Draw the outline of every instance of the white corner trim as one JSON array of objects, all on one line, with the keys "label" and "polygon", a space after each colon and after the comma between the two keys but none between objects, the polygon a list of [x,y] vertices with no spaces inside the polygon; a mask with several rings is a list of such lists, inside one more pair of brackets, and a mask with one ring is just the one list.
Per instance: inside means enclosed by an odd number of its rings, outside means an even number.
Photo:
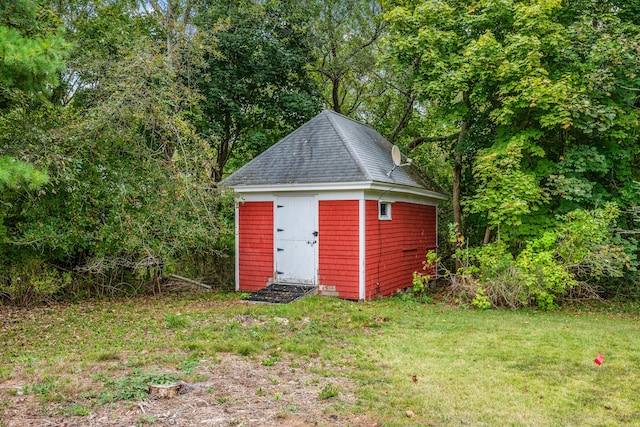
[{"label": "white corner trim", "polygon": [[236,201],[235,204],[235,274],[235,289],[237,293],[240,289],[240,273],[239,269],[240,263],[240,257],[239,248],[240,244],[239,239],[240,234],[239,231],[239,202]]},{"label": "white corner trim", "polygon": [[366,296],[366,224],[366,200],[362,197],[359,201],[359,300],[365,300]]},{"label": "white corner trim", "polygon": [[315,256],[314,265],[314,286],[319,286],[320,282],[319,281],[320,243],[319,244],[321,237],[320,233],[319,215],[320,217],[319,204],[319,200],[317,194],[314,197],[314,205],[315,226],[314,224],[315,230],[318,234],[316,237],[316,242],[314,246],[314,258]]},{"label": "white corner trim", "polygon": [[[436,205],[435,212],[435,224],[436,234],[435,232],[436,238],[436,258],[438,254],[439,244],[439,238],[438,234],[439,226],[439,221],[438,208]],[[436,265],[436,279],[437,277],[437,263]]]}]

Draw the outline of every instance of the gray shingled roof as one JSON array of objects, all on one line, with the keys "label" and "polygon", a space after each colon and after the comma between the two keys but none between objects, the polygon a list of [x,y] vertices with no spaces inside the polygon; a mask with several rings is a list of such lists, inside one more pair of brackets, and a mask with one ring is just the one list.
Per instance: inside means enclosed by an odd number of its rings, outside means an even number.
[{"label": "gray shingled roof", "polygon": [[391,152],[392,145],[371,127],[329,110],[325,110],[284,138],[225,179],[219,184],[232,187],[257,185],[356,182],[375,182],[402,185],[443,193],[441,188],[414,165],[399,167],[389,176],[387,174],[393,167]]}]

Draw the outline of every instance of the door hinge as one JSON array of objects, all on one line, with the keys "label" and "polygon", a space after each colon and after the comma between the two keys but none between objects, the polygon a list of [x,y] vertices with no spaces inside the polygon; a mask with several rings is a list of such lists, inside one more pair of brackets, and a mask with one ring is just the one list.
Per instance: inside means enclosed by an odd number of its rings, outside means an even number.
[{"label": "door hinge", "polygon": [[284,273],[280,271],[276,271],[277,276],[278,275],[280,275],[284,274]]},{"label": "door hinge", "polygon": [[315,231],[312,233],[314,237],[317,237],[319,233],[317,232],[319,231]]},{"label": "door hinge", "polygon": [[277,250],[278,252],[283,251],[285,250],[282,248],[277,248]]},{"label": "door hinge", "polygon": [[284,229],[278,228],[277,227],[277,232],[281,232],[285,230]]},{"label": "door hinge", "polygon": [[277,205],[277,208],[281,208],[285,206],[283,205]]}]

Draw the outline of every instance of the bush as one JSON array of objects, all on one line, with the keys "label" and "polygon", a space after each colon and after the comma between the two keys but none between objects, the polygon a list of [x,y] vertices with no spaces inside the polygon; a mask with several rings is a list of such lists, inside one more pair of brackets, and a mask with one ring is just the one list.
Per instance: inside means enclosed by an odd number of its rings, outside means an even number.
[{"label": "bush", "polygon": [[500,241],[478,248],[458,251],[457,256],[469,262],[451,277],[452,289],[465,301],[478,308],[499,307],[503,306],[513,308],[534,304],[543,309],[550,309],[556,306],[557,300],[571,292],[582,295],[594,295],[600,282],[621,277],[626,273],[635,271],[635,242],[622,240],[614,230],[614,224],[620,212],[615,205],[607,204],[604,208],[591,211],[577,210],[562,217],[559,226],[528,242],[523,250],[515,256],[510,253],[506,244]]},{"label": "bush", "polygon": [[5,299],[15,305],[24,306],[31,306],[41,302],[54,295],[71,284],[71,274],[67,272],[62,272],[55,268],[39,260],[33,259],[16,265],[0,267],[0,295]]}]

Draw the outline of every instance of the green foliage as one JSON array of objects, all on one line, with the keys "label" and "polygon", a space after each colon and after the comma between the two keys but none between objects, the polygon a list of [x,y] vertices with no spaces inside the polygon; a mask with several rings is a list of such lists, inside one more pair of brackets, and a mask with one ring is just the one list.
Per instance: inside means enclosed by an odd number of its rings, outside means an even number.
[{"label": "green foliage", "polygon": [[149,385],[152,384],[158,385],[175,383],[179,378],[175,375],[170,373],[146,372],[136,369],[130,374],[122,377],[114,379],[102,376],[95,378],[105,383],[102,389],[97,396],[102,404],[125,400],[138,400],[143,399],[147,396]]},{"label": "green foliage", "polygon": [[[479,243],[484,231],[489,241],[502,241],[513,260],[495,271],[487,259],[481,263],[502,277],[483,287],[490,302],[497,283],[516,283],[539,296],[509,297],[514,302],[560,292],[567,268],[576,281],[616,289],[605,278],[628,279],[636,243],[613,235],[591,250],[588,263],[580,259],[586,245],[565,225],[590,222],[577,214],[614,202],[625,212],[640,204],[638,181],[639,75],[637,61],[640,35],[636,2],[578,0],[564,3],[558,0],[419,1],[258,1],[136,2],[128,0],[53,2],[21,0],[0,4],[0,253],[4,301],[16,301],[13,277],[24,275],[17,265],[38,262],[42,271],[74,271],[74,281],[55,273],[33,273],[38,291],[25,299],[48,298],[69,286],[79,296],[111,290],[129,293],[159,282],[162,273],[183,270],[204,277],[203,270],[218,268],[216,260],[229,260],[233,246],[233,201],[216,190],[215,184],[227,171],[241,166],[318,111],[322,102],[371,124],[412,153],[415,162],[447,189],[459,182],[466,219],[456,233],[470,238],[453,243],[460,259],[471,256],[461,246]],[[618,227],[634,227],[632,214],[616,219]],[[415,275],[416,294],[426,289],[426,277]],[[464,271],[470,278],[478,275],[478,259]],[[530,280],[519,281],[520,271],[526,271]]]},{"label": "green foliage", "polygon": [[12,158],[4,156],[0,158],[0,194],[3,194],[3,202],[7,202],[5,193],[11,190],[15,191],[24,188],[30,190],[35,190],[41,187],[48,182],[49,178],[45,172],[38,170],[31,165],[20,162]]},{"label": "green foliage", "polygon": [[261,364],[264,366],[274,366],[281,361],[280,357],[273,355],[270,356],[265,358],[264,357],[261,361]]},{"label": "green foliage", "polygon": [[538,179],[533,172],[524,170],[521,166],[525,150],[536,156],[543,155],[540,148],[531,142],[542,135],[538,132],[531,132],[511,138],[503,143],[499,143],[500,147],[495,145],[488,149],[479,151],[474,167],[474,177],[478,188],[476,194],[467,201],[467,210],[471,213],[487,212],[487,224],[492,228],[497,228],[504,225],[508,226],[521,225],[523,216],[530,213],[549,200],[548,196],[539,185]]},{"label": "green foliage", "polygon": [[321,400],[325,400],[330,399],[339,395],[339,388],[335,385],[332,383],[328,383],[324,385],[320,391],[319,395],[319,399]]},{"label": "green foliage", "polygon": [[82,417],[87,416],[91,414],[91,410],[87,407],[74,403],[71,404],[65,407],[64,413],[73,416],[78,417]]},{"label": "green foliage", "polygon": [[413,287],[412,289],[414,294],[418,294],[422,293],[427,289],[430,276],[422,274],[418,272],[413,272],[413,280],[412,278]]},{"label": "green foliage", "polygon": [[[321,83],[324,105],[342,114],[372,120],[371,112],[375,107],[382,108],[385,113],[384,102],[376,102],[378,97],[386,97],[391,96],[386,86],[376,73],[379,68],[377,51],[381,34],[385,30],[380,18],[382,7],[377,0],[340,0],[336,1],[310,1],[308,11],[312,17],[309,28],[310,42],[314,50],[314,61],[309,64],[315,78]],[[377,113],[374,117],[383,119],[386,114]]]},{"label": "green foliage", "polygon": [[554,247],[556,235],[550,234],[542,237],[526,247],[518,256],[516,260],[516,266],[523,274],[518,276],[526,293],[527,301],[535,301],[540,308],[547,309],[554,308],[556,298],[565,294],[573,287],[579,285],[569,270],[566,259],[556,258],[558,254]]},{"label": "green foliage", "polygon": [[183,316],[177,315],[172,315],[168,314],[165,316],[165,320],[166,326],[170,329],[175,329],[173,330],[183,329],[189,325],[189,319]]},{"label": "green foliage", "polygon": [[21,262],[10,265],[4,265],[0,264],[0,295],[7,299],[15,305],[24,306],[31,306],[52,297],[53,296],[70,285],[72,280],[70,272],[62,272],[40,260],[36,259],[21,260]]},{"label": "green foliage", "polygon": [[[428,290],[429,286],[429,282],[432,278],[430,274],[426,274],[419,272],[414,272],[413,275],[413,281],[412,279],[413,286],[412,290],[414,295],[422,295]],[[427,252],[426,259],[424,262],[423,270],[432,270],[437,273],[436,270],[437,270],[440,259],[435,251],[431,250]]]},{"label": "green foliage", "polygon": [[472,300],[471,303],[472,306],[478,309],[485,310],[490,308],[491,304],[486,295],[485,289],[480,286],[477,290],[476,294]]},{"label": "green foliage", "polygon": [[59,375],[46,375],[41,380],[36,383],[26,385],[23,389],[25,394],[32,394],[38,397],[39,399],[47,401],[54,401],[59,402],[62,400],[62,396],[60,392],[61,388],[61,380]]},{"label": "green foliage", "polygon": [[71,46],[64,38],[60,27],[60,21],[51,8],[39,2],[27,0],[17,0],[0,7],[0,110],[27,102],[30,96],[45,96],[59,83],[59,73],[64,67],[64,58]]},{"label": "green foliage", "polygon": [[18,198],[7,210],[5,224],[9,243],[0,248],[6,260],[32,257],[34,253],[47,262],[90,274],[81,291],[97,292],[104,287],[119,289],[110,284],[116,279],[129,291],[135,288],[125,282],[146,282],[158,277],[164,264],[170,269],[192,260],[206,259],[230,247],[233,203],[229,195],[224,198],[215,189],[210,177],[211,149],[196,133],[189,119],[197,110],[175,109],[174,100],[180,99],[190,108],[197,98],[180,80],[152,45],[131,44],[131,50],[122,49],[120,59],[102,72],[101,85],[77,90],[76,101],[82,100],[86,89],[103,102],[78,105],[78,110],[51,107],[30,111],[17,111],[0,117],[0,139],[14,156],[26,154],[39,168],[48,170],[49,183],[38,192]]},{"label": "green foliage", "polygon": [[190,375],[194,372],[195,368],[199,367],[199,361],[191,359],[187,359],[182,362],[178,367],[178,369],[184,372],[185,374]]},{"label": "green foliage", "polygon": [[480,308],[495,306],[517,307],[532,304],[544,309],[554,308],[558,299],[572,292],[577,295],[585,295],[602,292],[597,284],[610,279],[621,277],[627,272],[635,270],[635,244],[621,239],[614,231],[614,225],[620,213],[615,205],[609,204],[602,208],[591,211],[576,210],[560,218],[558,227],[527,243],[524,249],[515,257],[509,253],[507,245],[501,241],[467,251],[460,251],[459,256],[468,258],[472,263],[460,269],[452,279],[459,285],[456,290],[464,297],[470,299],[473,306]]},{"label": "green foliage", "polygon": [[227,162],[231,162],[230,166],[236,168],[260,153],[315,114],[319,108],[318,89],[309,76],[306,66],[310,60],[311,50],[306,32],[307,22],[307,11],[300,8],[296,1],[264,2],[239,2],[226,0],[202,2],[197,21],[199,26],[208,31],[210,48],[205,51],[204,68],[197,79],[197,86],[202,96],[203,116],[196,121],[198,132],[204,136],[215,153],[212,175],[217,182],[222,178]]},{"label": "green foliage", "polygon": [[468,230],[459,230],[473,237],[486,227],[496,232],[514,248],[521,247],[555,225],[554,217],[579,209],[592,209],[610,200],[625,209],[638,204],[638,193],[631,190],[640,162],[637,150],[639,117],[637,89],[640,85],[637,63],[640,29],[636,17],[637,7],[608,2],[585,2],[491,0],[473,3],[448,0],[429,4],[419,1],[386,1],[384,14],[389,30],[386,46],[389,59],[396,68],[410,71],[412,87],[442,136],[457,135],[459,139],[449,137],[448,156],[461,169],[462,199],[466,206]]},{"label": "green foliage", "polygon": [[0,158],[0,246],[6,237],[7,230],[5,226],[5,221],[11,222],[11,218],[6,219],[6,216],[10,214],[19,197],[26,191],[33,191],[38,189],[48,182],[49,178],[47,174],[35,168],[31,165],[21,162],[9,157],[4,156]]}]

